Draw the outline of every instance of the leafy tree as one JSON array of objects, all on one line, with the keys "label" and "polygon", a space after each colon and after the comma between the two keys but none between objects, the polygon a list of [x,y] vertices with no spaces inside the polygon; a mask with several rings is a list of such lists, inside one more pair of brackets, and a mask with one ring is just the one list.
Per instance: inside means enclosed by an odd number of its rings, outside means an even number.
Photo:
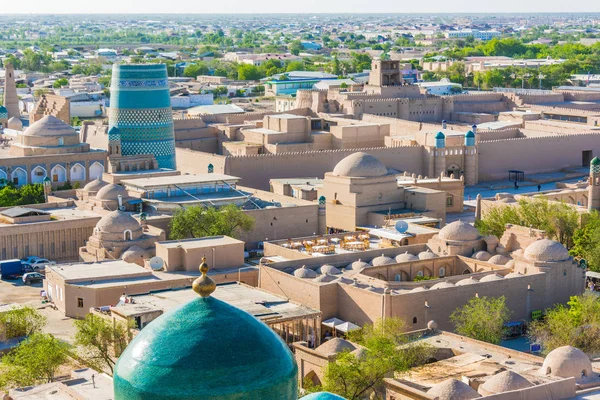
[{"label": "leafy tree", "polygon": [[61,88],[65,86],[68,86],[69,83],[67,79],[65,78],[59,78],[61,79],[57,79],[53,84],[53,87],[56,88]]},{"label": "leafy tree", "polygon": [[589,355],[595,357],[600,354],[600,303],[595,295],[589,293],[571,297],[568,306],[562,305],[556,305],[553,309],[546,310],[544,319],[532,322],[529,328],[530,341],[540,343],[545,354],[558,347],[569,345],[580,349]]},{"label": "leafy tree", "polygon": [[27,307],[15,308],[4,313],[0,314],[0,338],[8,339],[13,338],[29,336],[35,333],[40,333],[46,324],[47,320],[45,316],[41,315],[38,311],[30,307],[26,306]]},{"label": "leafy tree", "polygon": [[450,320],[454,325],[457,333],[468,337],[494,344],[499,344],[502,338],[504,331],[504,324],[509,320],[510,312],[505,303],[505,297],[489,298],[485,297],[473,297],[468,303],[454,311],[450,316]]},{"label": "leafy tree", "polygon": [[583,258],[587,261],[588,268],[593,271],[600,271],[600,214],[595,210],[586,216],[584,225],[575,231],[572,238],[573,242],[573,246],[570,250],[570,254],[573,256]]},{"label": "leafy tree", "polygon": [[214,89],[213,90],[213,94],[216,96],[226,95],[228,92],[228,91],[227,87],[223,86],[219,86]]},{"label": "leafy tree", "polygon": [[60,340],[49,334],[35,333],[20,343],[18,347],[2,358],[2,363],[6,368],[0,376],[0,386],[14,385],[17,386],[27,386],[54,381],[56,374],[61,366],[68,361],[70,349],[68,344]]},{"label": "leafy tree", "polygon": [[295,61],[288,63],[288,64],[286,68],[286,72],[298,71],[302,71],[306,68],[304,68],[304,63],[300,61]]},{"label": "leafy tree", "polygon": [[83,352],[81,355],[85,360],[87,364],[98,370],[103,370],[108,367],[112,373],[117,359],[124,350],[128,343],[130,338],[129,331],[130,326],[120,323],[114,323],[101,317],[91,314],[87,314],[84,319],[75,321],[77,331],[75,335],[75,343],[82,347]]},{"label": "leafy tree", "polygon": [[254,227],[254,219],[243,211],[241,208],[233,204],[230,204],[219,208],[212,207],[192,206],[180,209],[175,213],[170,223],[171,233],[171,239],[181,239],[193,237],[200,237],[225,235],[234,237],[241,232],[248,232]]},{"label": "leafy tree", "polygon": [[30,204],[36,204],[43,203],[45,199],[44,192],[42,184],[29,184],[16,188],[12,182],[9,181],[5,183],[4,187],[0,188],[0,207],[5,207]]},{"label": "leafy tree", "polygon": [[238,66],[237,72],[238,74],[237,78],[240,80],[258,80],[265,76],[256,66],[248,64],[242,64]]},{"label": "leafy tree", "polygon": [[289,49],[292,54],[297,56],[304,48],[300,40],[296,40],[289,44]]},{"label": "leafy tree", "polygon": [[200,75],[204,75],[208,74],[209,69],[208,68],[204,63],[195,63],[197,64],[192,64],[185,67],[183,73],[184,77],[191,77],[195,78]]},{"label": "leafy tree", "polygon": [[[324,375],[324,384],[322,389],[342,396],[350,400],[357,400],[365,398],[372,394],[381,395],[383,379],[397,372],[405,371],[415,366],[424,364],[431,354],[431,347],[418,343],[408,343],[408,337],[403,333],[407,330],[404,321],[398,318],[391,318],[380,320],[371,325],[367,324],[361,330],[348,333],[349,340],[364,347],[365,352],[359,357],[347,351],[338,354],[335,360],[327,365]],[[322,388],[313,388],[319,390]]]}]

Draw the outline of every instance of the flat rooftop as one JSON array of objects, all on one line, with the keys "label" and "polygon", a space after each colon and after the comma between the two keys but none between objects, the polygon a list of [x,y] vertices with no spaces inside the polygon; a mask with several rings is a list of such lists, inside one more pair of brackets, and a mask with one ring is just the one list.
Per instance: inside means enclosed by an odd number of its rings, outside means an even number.
[{"label": "flat rooftop", "polygon": [[103,215],[90,210],[86,210],[80,209],[74,206],[66,206],[68,207],[54,208],[45,208],[40,210],[51,214],[52,219],[48,221],[24,222],[16,224],[13,224],[0,221],[0,227],[17,226],[22,226],[32,224],[41,224],[54,223],[61,220],[75,220],[87,218],[101,218]]},{"label": "flat rooftop", "polygon": [[176,240],[157,242],[157,244],[162,246],[166,248],[173,248],[180,247],[184,249],[190,249],[206,247],[210,247],[222,245],[233,244],[244,244],[244,242],[228,236],[215,236],[213,237],[194,238],[192,239]]},{"label": "flat rooftop", "polygon": [[83,263],[61,264],[46,267],[59,274],[65,281],[92,280],[104,280],[124,278],[143,277],[151,277],[153,272],[136,264],[126,262],[122,260],[113,260],[94,263]]},{"label": "flat rooftop", "polygon": [[178,185],[199,184],[213,182],[239,180],[240,178],[234,176],[216,173],[205,173],[207,174],[183,175],[163,177],[162,176],[145,178],[127,179],[122,180],[121,183],[127,186],[131,186],[145,189]]},{"label": "flat rooftop", "polygon": [[[264,322],[281,322],[292,319],[307,318],[320,315],[320,311],[299,305],[282,298],[256,288],[237,283],[217,284],[217,288],[211,296],[249,313]],[[135,303],[112,308],[119,314],[139,313],[139,307],[150,309],[168,311],[199,297],[190,287],[185,289],[158,291],[153,293],[132,296]],[[126,310],[128,307],[131,311]]]},{"label": "flat rooftop", "polygon": [[284,119],[304,119],[307,117],[290,114],[277,114],[275,115],[270,115],[269,118]]}]

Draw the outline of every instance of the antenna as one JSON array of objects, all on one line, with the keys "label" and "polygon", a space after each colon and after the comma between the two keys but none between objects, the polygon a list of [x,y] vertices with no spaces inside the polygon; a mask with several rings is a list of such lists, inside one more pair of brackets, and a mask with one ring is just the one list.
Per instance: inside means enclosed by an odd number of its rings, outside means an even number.
[{"label": "antenna", "polygon": [[149,261],[150,268],[154,271],[162,270],[164,265],[164,260],[160,257],[156,256],[152,258]]}]

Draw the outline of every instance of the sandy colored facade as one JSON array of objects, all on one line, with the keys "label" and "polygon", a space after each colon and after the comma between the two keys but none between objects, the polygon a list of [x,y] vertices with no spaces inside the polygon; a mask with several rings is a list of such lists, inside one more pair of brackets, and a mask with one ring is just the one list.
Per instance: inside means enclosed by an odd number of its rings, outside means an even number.
[{"label": "sandy colored facade", "polygon": [[161,258],[164,262],[164,270],[168,272],[177,271],[197,271],[199,265],[201,264],[203,257],[206,257],[206,262],[218,269],[230,269],[244,264],[244,242],[225,236],[217,236],[183,240],[156,242],[156,256]]}]

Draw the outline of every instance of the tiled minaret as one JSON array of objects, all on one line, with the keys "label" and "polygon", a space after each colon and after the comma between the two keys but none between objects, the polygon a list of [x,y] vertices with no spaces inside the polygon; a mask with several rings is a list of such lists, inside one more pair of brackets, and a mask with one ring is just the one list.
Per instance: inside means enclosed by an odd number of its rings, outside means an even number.
[{"label": "tiled minaret", "polygon": [[8,119],[13,117],[20,118],[19,105],[19,100],[17,95],[13,64],[6,63],[5,68],[4,98],[3,104],[6,109],[8,113]]},{"label": "tiled minaret", "polygon": [[598,157],[594,157],[591,161],[590,166],[589,184],[588,191],[588,210],[600,210],[600,160]]}]

